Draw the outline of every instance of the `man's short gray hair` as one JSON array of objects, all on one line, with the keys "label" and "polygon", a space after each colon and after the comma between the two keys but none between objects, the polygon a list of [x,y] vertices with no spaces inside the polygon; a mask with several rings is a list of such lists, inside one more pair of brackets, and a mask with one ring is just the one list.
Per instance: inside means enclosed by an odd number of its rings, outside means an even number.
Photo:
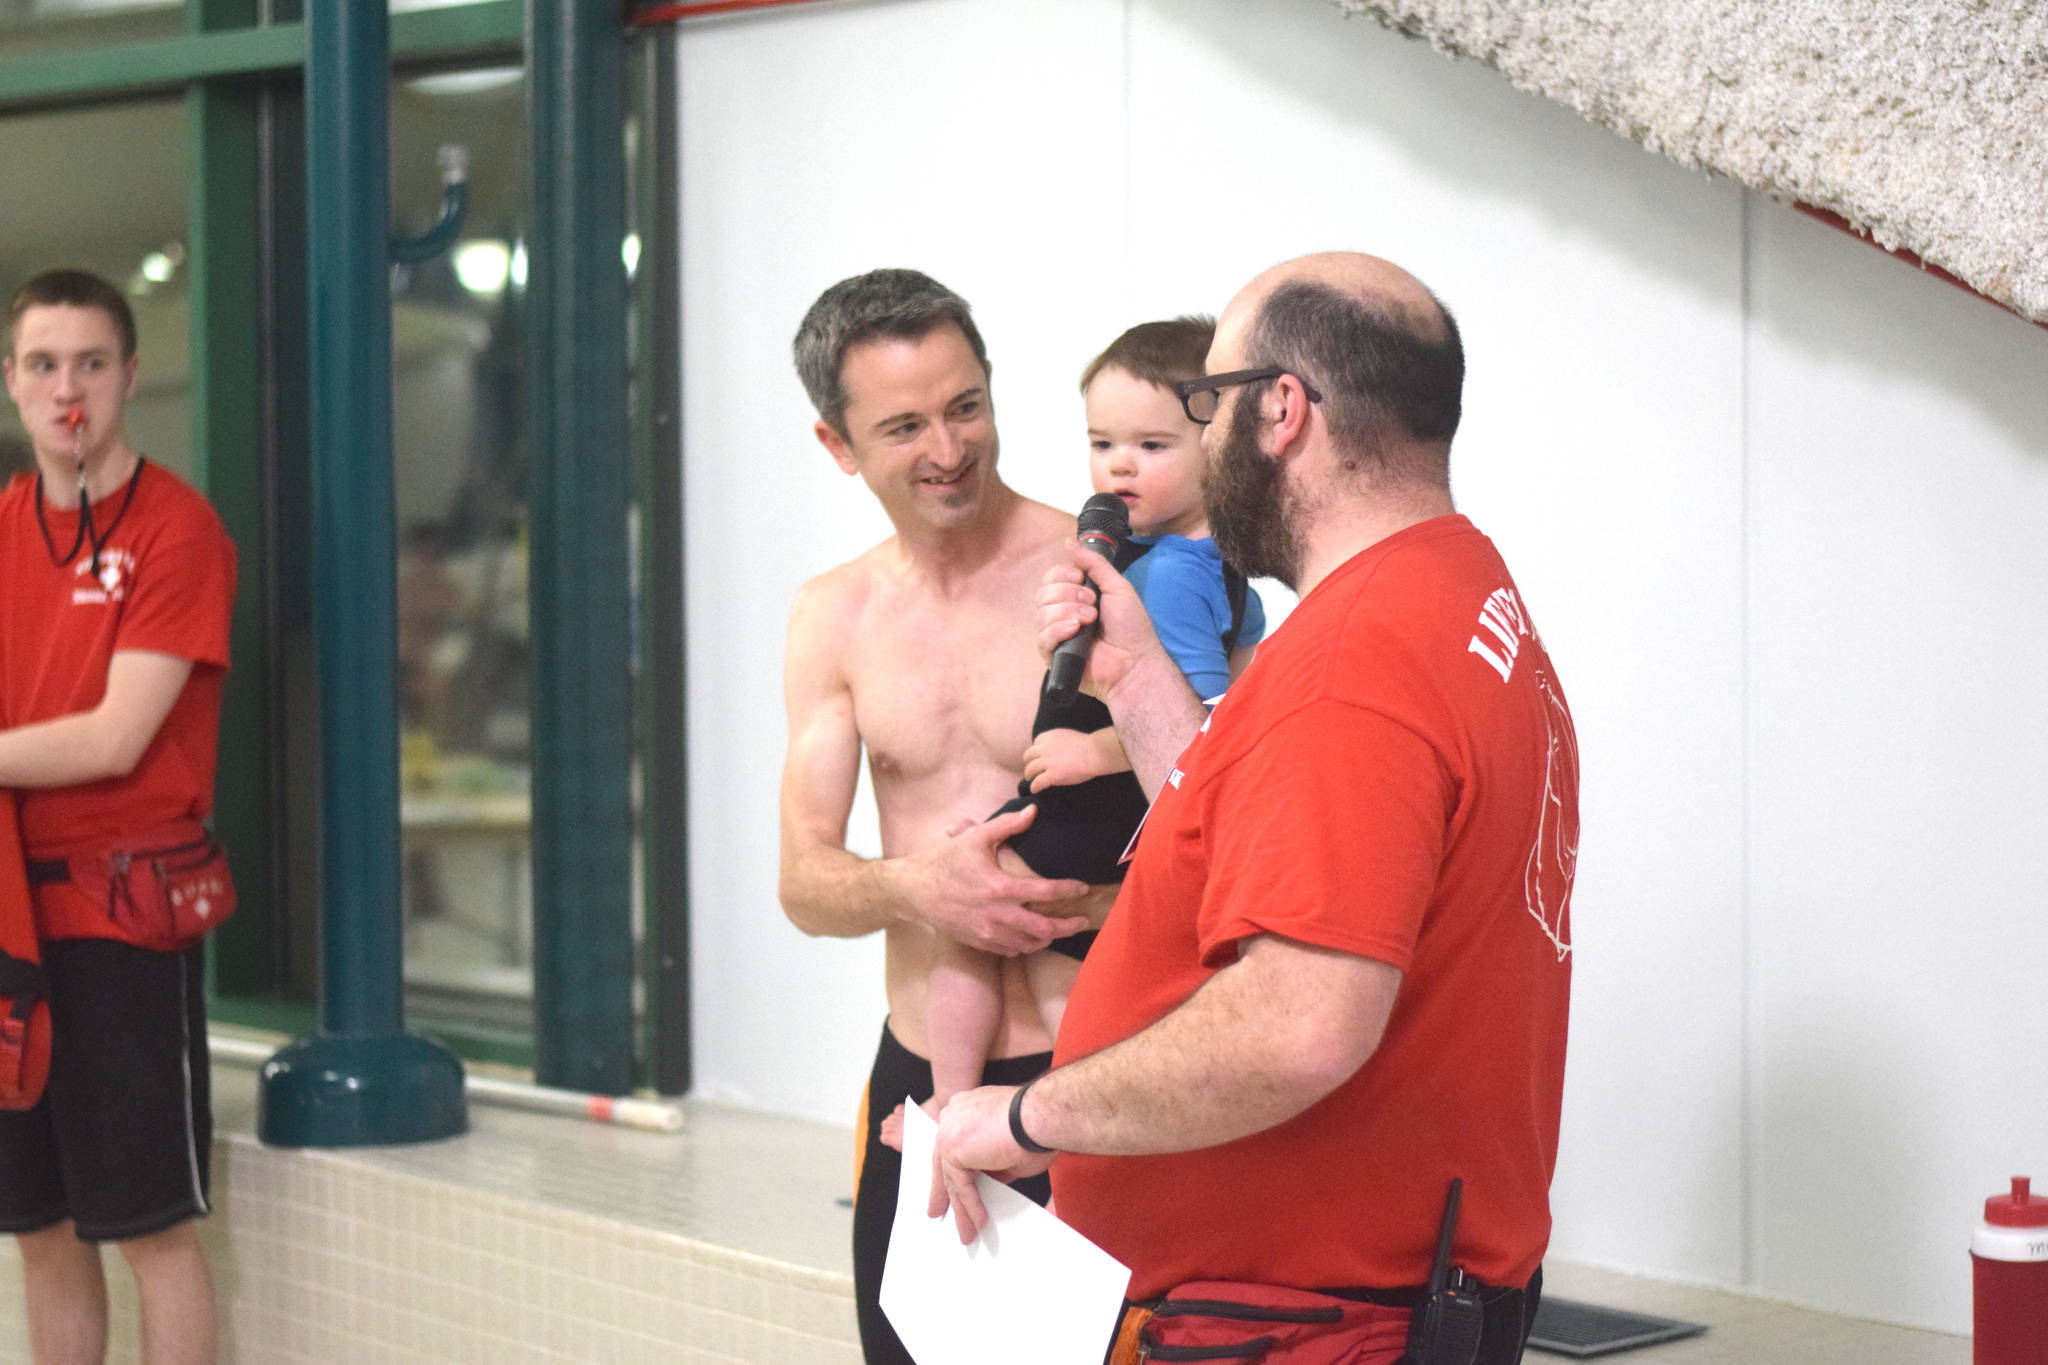
[{"label": "man's short gray hair", "polygon": [[823,292],[805,315],[793,341],[794,362],[800,379],[818,415],[844,438],[848,399],[841,376],[846,352],[857,344],[880,338],[917,340],[948,321],[959,327],[986,375],[990,371],[986,350],[964,298],[915,269],[880,269],[840,281]]}]

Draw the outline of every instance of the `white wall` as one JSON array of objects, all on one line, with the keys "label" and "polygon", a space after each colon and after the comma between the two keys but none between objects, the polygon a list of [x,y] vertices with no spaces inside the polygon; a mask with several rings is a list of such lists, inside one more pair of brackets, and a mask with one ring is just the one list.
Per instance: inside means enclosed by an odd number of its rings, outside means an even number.
[{"label": "white wall", "polygon": [[1007,477],[1029,494],[1072,507],[1086,492],[1076,370],[1129,322],[1221,304],[1254,271],[1304,250],[1359,246],[1410,266],[1459,313],[1471,369],[1453,472],[1460,503],[1505,549],[1562,671],[1580,728],[1585,779],[1576,990],[1555,1253],[1639,1271],[1751,1288],[1847,1312],[1964,1331],[1968,1318],[1967,1232],[1979,1202],[2014,1172],[2048,1173],[2048,903],[2048,727],[2040,722],[2048,620],[2034,581],[2048,564],[2048,335],[1780,207],[1678,169],[1470,66],[1310,0],[1037,0],[876,0],[772,10],[680,30],[697,1075],[706,1094],[848,1122],[882,1013],[879,944],[807,941],[781,918],[774,891],[782,622],[797,584],[887,533],[879,511],[816,447],[787,344],[810,299],[842,276],[887,263],[924,268],[972,299],[993,354]]},{"label": "white wall", "polygon": [[1961,1234],[2008,1175],[2048,1169],[2048,737],[2041,682],[2048,665],[2042,570],[2048,569],[2048,334],[1788,212],[1763,208],[1752,221],[1753,297],[1750,379],[1748,822],[1750,1065],[1757,1279],[1786,1295],[1960,1328],[1969,1314]]}]

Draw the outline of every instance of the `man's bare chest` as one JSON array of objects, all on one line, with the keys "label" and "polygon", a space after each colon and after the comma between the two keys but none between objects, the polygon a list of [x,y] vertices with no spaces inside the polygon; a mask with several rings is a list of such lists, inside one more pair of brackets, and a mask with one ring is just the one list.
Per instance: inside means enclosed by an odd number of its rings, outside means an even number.
[{"label": "man's bare chest", "polygon": [[914,782],[946,776],[969,777],[992,769],[1013,777],[1021,768],[1023,750],[1028,747],[1042,665],[1035,644],[1036,619],[1029,598],[1014,604],[961,606],[953,609],[909,603],[894,611],[866,613],[854,651],[850,677],[857,726],[878,780]]}]

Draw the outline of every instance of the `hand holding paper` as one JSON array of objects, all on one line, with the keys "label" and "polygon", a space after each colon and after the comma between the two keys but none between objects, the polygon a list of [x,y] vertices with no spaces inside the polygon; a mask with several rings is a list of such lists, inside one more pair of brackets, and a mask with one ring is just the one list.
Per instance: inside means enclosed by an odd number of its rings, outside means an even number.
[{"label": "hand holding paper", "polygon": [[1015,1143],[1009,1131],[1007,1105],[1013,1091],[1005,1087],[986,1087],[956,1094],[941,1117],[937,1135],[945,1155],[936,1162],[927,1210],[929,1217],[940,1218],[951,1205],[962,1244],[969,1243],[989,1225],[989,1217],[979,1193],[979,1171],[1005,1182],[1047,1170],[1052,1156],[1028,1154]]},{"label": "hand holding paper", "polygon": [[1041,1365],[1047,1361],[1099,1360],[1115,1328],[1129,1278],[1128,1269],[1007,1185],[963,1172],[987,1220],[983,1233],[963,1246],[948,1222],[925,1215],[938,1126],[915,1105],[904,1112],[904,1153],[896,1214],[880,1291],[880,1305],[918,1365]]}]

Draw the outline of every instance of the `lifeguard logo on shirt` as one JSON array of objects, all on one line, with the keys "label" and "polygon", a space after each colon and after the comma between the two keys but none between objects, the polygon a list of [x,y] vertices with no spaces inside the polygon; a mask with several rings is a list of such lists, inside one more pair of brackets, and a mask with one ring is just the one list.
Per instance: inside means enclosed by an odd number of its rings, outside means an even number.
[{"label": "lifeguard logo on shirt", "polygon": [[1525,905],[1553,945],[1561,962],[1570,952],[1569,900],[1576,870],[1579,840],[1579,759],[1574,726],[1560,691],[1544,663],[1538,663],[1534,673],[1535,686],[1544,703],[1546,757],[1537,834],[1525,864]]},{"label": "lifeguard logo on shirt", "polygon": [[1468,653],[1478,656],[1496,671],[1503,683],[1509,682],[1520,651],[1522,639],[1532,633],[1527,617],[1513,589],[1502,587],[1491,593],[1482,606],[1478,618],[1479,629],[1468,642]]},{"label": "lifeguard logo on shirt", "polygon": [[98,575],[93,573],[93,555],[81,555],[74,568],[75,579],[81,580],[74,584],[72,601],[74,605],[101,605],[123,602],[134,567],[134,558],[128,551],[108,548],[98,552]]},{"label": "lifeguard logo on shirt", "polygon": [[[1525,860],[1525,907],[1553,945],[1561,962],[1570,952],[1569,900],[1577,863],[1579,835],[1578,803],[1579,761],[1575,730],[1563,698],[1540,648],[1531,657],[1537,660],[1532,681],[1544,705],[1545,761],[1536,838]],[[1514,589],[1503,586],[1490,593],[1479,610],[1476,631],[1468,642],[1467,653],[1478,658],[1506,684],[1512,680],[1527,640],[1538,637]]]}]

